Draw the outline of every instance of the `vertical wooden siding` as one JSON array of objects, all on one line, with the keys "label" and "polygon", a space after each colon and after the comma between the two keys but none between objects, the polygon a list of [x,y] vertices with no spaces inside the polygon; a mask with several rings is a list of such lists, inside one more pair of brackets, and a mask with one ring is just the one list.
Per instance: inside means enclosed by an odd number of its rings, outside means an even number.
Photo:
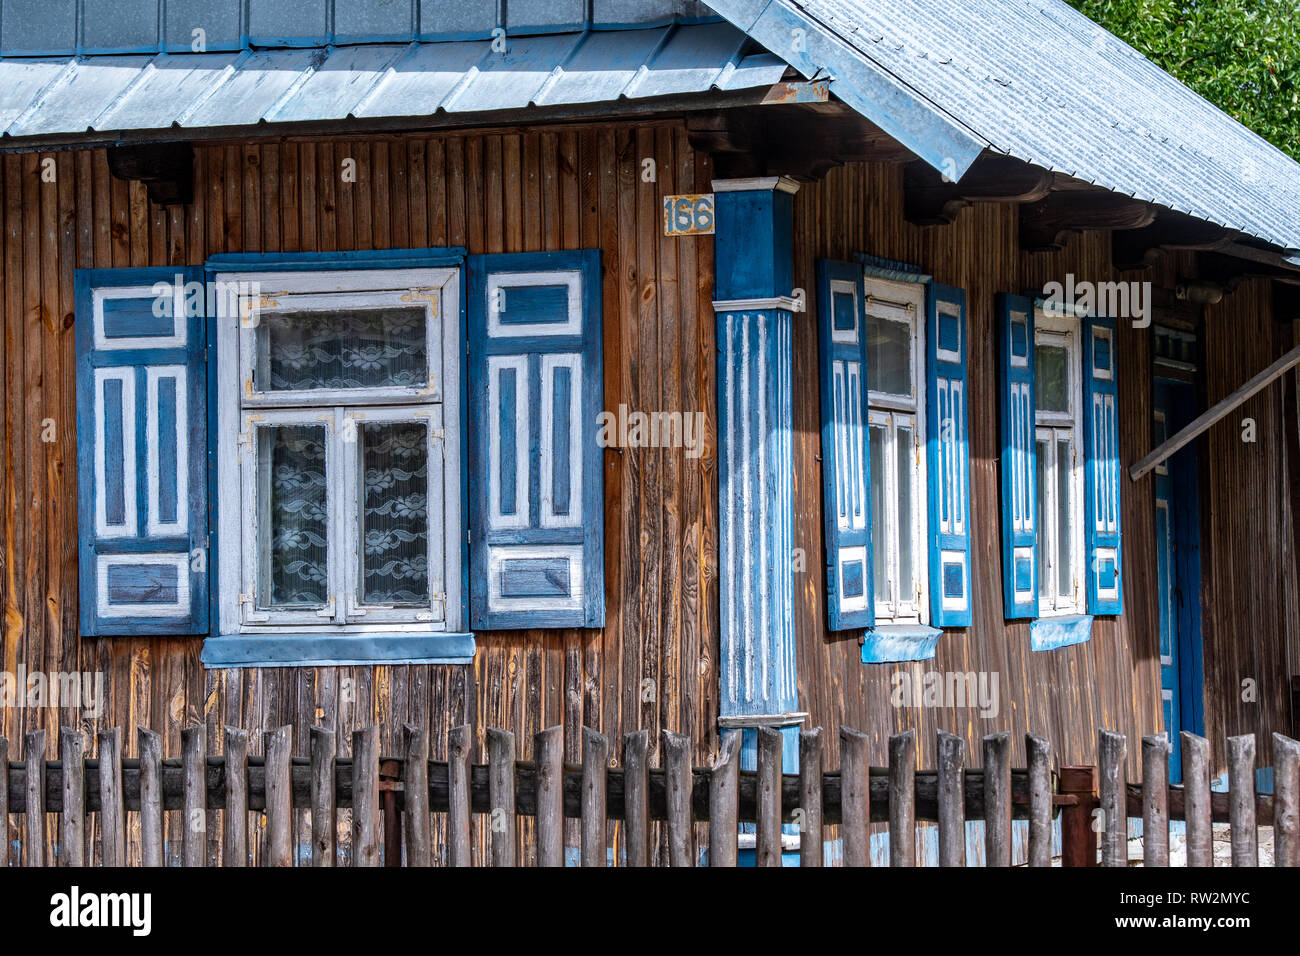
[{"label": "vertical wooden siding", "polygon": [[[693,460],[681,450],[630,449],[605,452],[607,624],[603,630],[479,633],[475,665],[203,670],[200,641],[189,639],[80,639],[77,628],[73,269],[200,264],[213,253],[322,251],[465,245],[472,254],[596,248],[602,250],[606,408],[704,410],[710,435],[714,416],[711,242],[663,239],[659,195],[709,190],[709,161],[690,150],[680,126],[645,123],[462,135],[332,138],[197,147],[194,204],[165,210],[149,203],[142,187],[111,178],[103,151],[0,157],[3,202],[2,495],[0,566],[4,670],[103,671],[109,705],[93,719],[72,710],[0,709],[0,734],[16,742],[34,727],[81,726],[88,734],[112,725],[153,727],[163,734],[166,755],[179,755],[181,726],[201,720],[215,741],[226,724],[253,730],[252,751],[261,752],[260,730],[292,724],[302,753],[310,725],[334,726],[340,755],[349,754],[353,729],[377,721],[384,753],[393,752],[404,721],[429,727],[435,757],[445,757],[447,728],[468,721],[479,730],[476,759],[483,758],[483,727],[499,726],[516,732],[521,759],[530,757],[534,732],[563,722],[566,760],[578,761],[583,723],[618,739],[631,728],[670,729],[694,735],[696,763],[707,762],[714,739],[716,618],[716,489],[712,448]],[[41,443],[40,422],[53,419],[58,440]],[[344,160],[356,160],[356,182],[342,180]],[[54,182],[41,180],[44,159],[55,162]],[[647,157],[657,162],[652,182],[641,176]]]}]

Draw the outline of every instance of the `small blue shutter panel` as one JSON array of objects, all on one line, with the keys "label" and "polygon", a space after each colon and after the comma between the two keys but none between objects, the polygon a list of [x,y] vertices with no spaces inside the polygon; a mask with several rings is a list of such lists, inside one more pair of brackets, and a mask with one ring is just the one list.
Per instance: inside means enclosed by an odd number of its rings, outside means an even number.
[{"label": "small blue shutter panel", "polygon": [[926,398],[929,565],[931,624],[940,627],[965,627],[971,624],[970,512],[967,395],[967,332],[965,291],[933,282],[929,285],[926,338],[927,393]]},{"label": "small blue shutter panel", "polygon": [[471,625],[476,629],[521,629],[545,627],[599,627],[604,625],[603,543],[603,480],[597,424],[603,401],[603,374],[599,252],[568,252],[473,256],[469,260],[470,431],[469,478],[471,545]]},{"label": "small blue shutter panel", "polygon": [[1082,319],[1084,399],[1083,423],[1085,454],[1085,538],[1087,553],[1087,600],[1089,613],[1095,615],[1114,615],[1122,613],[1120,530],[1120,464],[1117,423],[1117,371],[1115,321],[1107,316]]},{"label": "small blue shutter panel", "polygon": [[1007,620],[1038,617],[1037,518],[1034,359],[1034,306],[1028,297],[1000,294],[997,300],[997,318],[999,330],[1001,421],[1001,512],[1004,615]]},{"label": "small blue shutter panel", "polygon": [[209,600],[206,345],[202,272],[194,269],[158,268],[76,271],[76,373],[80,542],[79,551],[80,618],[82,634],[93,636],[156,634],[205,636],[209,630]]},{"label": "small blue shutter panel", "polygon": [[864,312],[863,270],[860,264],[824,260],[817,263],[821,392],[823,505],[825,523],[829,627],[833,631],[874,626],[872,522],[870,507],[870,470],[867,449],[868,407],[868,377]]}]

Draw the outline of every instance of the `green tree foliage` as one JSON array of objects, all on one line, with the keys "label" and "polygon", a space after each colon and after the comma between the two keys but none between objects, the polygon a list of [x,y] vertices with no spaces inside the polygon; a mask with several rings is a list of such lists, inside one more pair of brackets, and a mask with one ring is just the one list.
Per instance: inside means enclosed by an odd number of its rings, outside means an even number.
[{"label": "green tree foliage", "polygon": [[1075,7],[1231,116],[1296,159],[1300,159],[1300,0],[1067,0]]}]

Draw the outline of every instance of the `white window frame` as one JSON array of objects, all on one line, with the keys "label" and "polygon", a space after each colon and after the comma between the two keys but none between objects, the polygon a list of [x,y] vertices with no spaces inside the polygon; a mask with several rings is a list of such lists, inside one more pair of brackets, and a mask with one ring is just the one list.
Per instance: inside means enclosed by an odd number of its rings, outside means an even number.
[{"label": "white window frame", "polygon": [[[461,366],[460,271],[451,268],[232,273],[215,276],[219,287],[257,293],[216,297],[219,546],[218,616],[220,634],[308,633],[339,636],[391,633],[463,632],[464,626],[462,583],[465,531],[462,509],[460,370]],[[431,380],[421,387],[258,392],[252,376],[257,325],[266,311],[394,306],[424,305],[429,348]],[[253,430],[264,425],[311,421],[326,427],[330,603],[320,610],[256,609],[254,597],[257,571],[256,443]],[[362,422],[427,421],[430,444],[429,517],[430,606],[423,608],[362,605],[359,600],[358,497],[356,429]]]},{"label": "white window frame", "polygon": [[[872,481],[881,483],[885,514],[873,514],[873,549],[884,548],[888,600],[874,600],[876,627],[929,624],[928,581],[929,555],[926,539],[928,496],[926,481],[924,414],[926,285],[919,283],[895,281],[871,276],[865,276],[864,336],[866,332],[866,317],[909,325],[911,394],[905,395],[869,389],[867,452],[869,457],[872,428],[885,427],[882,475],[872,474]],[[912,490],[913,513],[910,527],[899,528],[898,491],[897,429],[901,426],[913,430],[912,468],[909,473]],[[917,593],[901,594],[898,578],[901,534],[910,534]],[[875,386],[874,369],[868,368],[868,384]]]},{"label": "white window frame", "polygon": [[[1046,441],[1049,455],[1040,492],[1047,505],[1038,516],[1037,535],[1047,538],[1039,552],[1045,557],[1039,568],[1039,616],[1046,617],[1082,614],[1084,605],[1084,574],[1085,562],[1083,411],[1081,321],[1076,315],[1053,316],[1040,307],[1036,309],[1034,346],[1047,345],[1065,347],[1067,372],[1066,395],[1070,410],[1064,413],[1038,410],[1035,385],[1035,442]],[[1068,463],[1072,504],[1068,518],[1071,532],[1070,563],[1071,593],[1061,594],[1059,588],[1059,570],[1056,563],[1060,530],[1057,503],[1057,439],[1067,437],[1072,447],[1072,461]]]}]

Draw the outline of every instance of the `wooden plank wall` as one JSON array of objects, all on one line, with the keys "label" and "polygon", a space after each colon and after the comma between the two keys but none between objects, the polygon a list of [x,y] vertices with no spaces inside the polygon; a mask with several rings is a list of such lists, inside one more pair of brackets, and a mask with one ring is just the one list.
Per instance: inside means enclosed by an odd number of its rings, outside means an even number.
[{"label": "wooden plank wall", "polygon": [[[690,149],[680,125],[642,123],[455,135],[309,139],[197,147],[194,204],[163,210],[148,203],[142,186],[112,179],[102,150],[0,157],[2,227],[3,514],[0,518],[4,669],[101,671],[110,705],[100,717],[86,718],[73,711],[0,710],[0,733],[17,744],[31,728],[81,725],[88,734],[113,725],[152,727],[163,734],[165,755],[179,755],[181,726],[202,721],[212,742],[226,723],[252,730],[251,753],[261,753],[261,730],[293,724],[297,753],[305,753],[311,724],[336,727],[339,755],[350,754],[352,730],[377,722],[384,754],[396,752],[403,721],[429,727],[434,759],[444,759],[448,727],[470,721],[480,731],[473,760],[485,760],[483,727],[499,726],[516,732],[521,759],[531,759],[534,732],[563,722],[566,760],[578,761],[583,723],[609,735],[618,754],[623,731],[649,727],[657,753],[661,728],[694,735],[696,765],[710,761],[716,709],[716,485],[712,449],[694,460],[677,450],[610,450],[605,453],[607,624],[602,631],[480,633],[475,665],[203,670],[198,640],[79,638],[77,616],[73,268],[197,264],[216,253],[466,246],[473,254],[599,247],[602,251],[606,408],[703,410],[711,435],[715,416],[711,241],[662,239],[659,194],[709,191],[710,162]],[[57,426],[57,441],[41,443],[38,424],[48,418]],[[356,182],[342,181],[343,160],[356,160]],[[644,159],[655,159],[657,176],[643,179]],[[126,756],[135,757],[134,729],[126,733]],[[42,180],[45,159],[53,159],[54,181]]]},{"label": "wooden plank wall", "polygon": [[[711,240],[662,238],[659,197],[710,190],[710,162],[690,149],[680,124],[669,122],[441,134],[293,139],[197,147],[195,203],[183,208],[153,208],[139,185],[112,180],[102,151],[0,157],[0,375],[2,668],[103,672],[109,704],[103,715],[0,708],[0,734],[15,742],[34,727],[151,727],[163,734],[165,755],[179,755],[181,726],[202,721],[213,741],[226,723],[250,729],[252,753],[262,752],[261,730],[293,724],[300,755],[312,724],[335,727],[340,755],[350,754],[352,730],[377,722],[384,753],[394,753],[403,721],[428,726],[434,759],[444,759],[447,728],[468,721],[479,731],[473,760],[485,760],[483,727],[511,728],[528,760],[536,730],[563,722],[566,760],[577,762],[584,722],[618,741],[625,730],[650,728],[655,765],[661,728],[691,734],[696,765],[710,762],[716,748],[717,562],[714,448],[695,460],[676,450],[608,450],[605,455],[607,625],[602,631],[481,633],[474,667],[357,667],[206,671],[199,664],[200,642],[180,639],[81,639],[77,632],[73,268],[197,264],[214,253],[332,250],[462,245],[477,253],[599,247],[604,265],[606,408],[703,410],[712,436],[716,417]],[[993,296],[1064,275],[1101,280],[1113,277],[1105,235],[1074,237],[1062,254],[1019,254],[1014,210],[982,204],[962,211],[955,225],[918,229],[902,222],[901,170],[858,164],[801,189],[796,202],[797,283],[814,295],[814,259],[866,252],[912,263],[967,291],[970,315],[975,627],[944,634],[934,662],[862,666],[856,633],[829,635],[825,628],[815,305],[794,324],[796,544],[807,556],[795,590],[801,698],[814,724],[869,730],[873,763],[884,764],[888,734],[912,726],[921,733],[920,767],[935,767],[934,729],[965,736],[973,764],[982,733],[1011,729],[1018,766],[1026,728],[1058,742],[1060,762],[1091,762],[1095,726],[1107,725],[1130,735],[1130,773],[1137,775],[1137,737],[1160,729],[1150,479],[1124,485],[1126,616],[1098,622],[1089,645],[1031,654],[1026,624],[1004,625],[1001,614]],[[1207,688],[1221,695],[1242,671],[1278,673],[1275,632],[1295,629],[1295,570],[1279,564],[1279,536],[1286,538],[1275,414],[1264,395],[1252,402],[1262,444],[1243,452],[1228,424],[1215,428],[1208,447],[1233,465],[1208,469],[1206,569]],[[1208,312],[1209,398],[1228,392],[1277,352],[1265,291],[1248,285]],[[967,709],[910,710],[890,706],[891,676],[897,671],[997,671],[1002,711],[988,720]],[[1122,448],[1126,465],[1150,448],[1149,333],[1120,325]],[[1259,710],[1210,715],[1209,734],[1286,728],[1273,702]],[[1138,278],[1172,282],[1176,263],[1170,263]],[[827,767],[838,765],[838,735],[827,735]],[[356,183],[340,179],[345,158],[356,159]],[[219,827],[209,824],[210,855],[219,853]],[[656,159],[656,182],[642,177],[646,158]],[[41,422],[54,423],[55,441],[41,442]],[[43,181],[44,159],[52,159],[56,177]],[[136,757],[134,733],[126,734],[126,757]],[[1261,683],[1261,701],[1282,693]],[[476,853],[486,845],[476,819]],[[308,842],[300,813],[298,843]]]},{"label": "wooden plank wall", "polygon": [[[1044,653],[1029,650],[1029,624],[1004,622],[1002,610],[999,492],[1000,437],[994,307],[997,292],[1020,292],[1073,273],[1078,281],[1146,280],[1168,288],[1195,272],[1191,256],[1168,256],[1146,272],[1119,272],[1112,267],[1108,233],[1073,235],[1061,252],[1024,254],[1017,247],[1018,215],[1013,207],[981,203],[962,210],[953,225],[916,228],[903,219],[901,166],[857,165],[833,170],[822,183],[802,186],[796,197],[796,284],[805,287],[814,303],[796,322],[794,337],[796,546],[806,550],[807,572],[796,575],[800,689],[814,724],[854,726],[871,733],[873,759],[882,763],[888,734],[911,727],[919,728],[921,766],[936,767],[935,730],[944,729],[966,738],[968,759],[978,762],[980,736],[999,730],[1012,730],[1014,764],[1023,766],[1026,729],[1051,739],[1059,763],[1094,763],[1095,727],[1106,726],[1129,736],[1129,774],[1140,777],[1140,735],[1161,732],[1152,478],[1122,482],[1125,615],[1095,620],[1091,642]],[[814,262],[821,257],[848,259],[858,251],[917,265],[940,281],[966,289],[968,304],[974,627],[944,633],[932,662],[862,665],[858,632],[828,633],[825,612]],[[1213,428],[1209,441],[1213,477],[1202,493],[1202,512],[1214,534],[1203,541],[1207,674],[1207,731],[1216,741],[1225,733],[1287,731],[1282,633],[1295,630],[1296,585],[1276,389],[1252,401],[1261,443],[1242,449],[1236,424]],[[1246,283],[1207,313],[1208,403],[1223,397],[1282,351],[1263,283]],[[1118,323],[1121,455],[1125,468],[1151,449],[1151,332]],[[890,702],[894,674],[906,670],[914,682],[928,671],[997,672],[1002,713],[985,719],[973,708],[895,708]],[[1261,682],[1259,704],[1237,707],[1231,686],[1240,672],[1271,675]],[[838,740],[834,733],[827,737],[827,766],[838,765]],[[1226,768],[1226,755],[1215,749],[1216,773]]]}]

